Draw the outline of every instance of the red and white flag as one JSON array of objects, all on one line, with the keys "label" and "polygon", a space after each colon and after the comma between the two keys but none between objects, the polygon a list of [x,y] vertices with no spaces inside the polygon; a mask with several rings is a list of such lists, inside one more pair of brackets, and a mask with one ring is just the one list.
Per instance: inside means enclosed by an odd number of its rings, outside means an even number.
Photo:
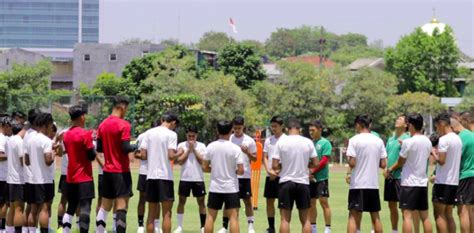
[{"label": "red and white flag", "polygon": [[229,24],[232,29],[232,30],[236,35],[238,32],[236,26],[232,18],[229,19]]}]

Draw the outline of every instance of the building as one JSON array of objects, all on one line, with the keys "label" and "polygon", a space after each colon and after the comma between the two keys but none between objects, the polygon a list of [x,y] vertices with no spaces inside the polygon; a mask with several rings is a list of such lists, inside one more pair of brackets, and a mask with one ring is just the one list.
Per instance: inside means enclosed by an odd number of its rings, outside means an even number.
[{"label": "building", "polygon": [[0,0],[0,48],[68,48],[72,49],[75,43],[97,43],[99,39],[99,0]]},{"label": "building", "polygon": [[81,83],[84,83],[88,85],[92,85],[100,74],[105,73],[113,73],[120,77],[122,73],[123,68],[133,60],[134,58],[141,57],[149,53],[156,52],[163,50],[165,46],[154,44],[95,44],[81,43],[75,45],[73,53],[73,88],[78,88]]},{"label": "building", "polygon": [[322,67],[320,66],[327,68],[332,68],[337,64],[331,60],[327,58],[320,59],[322,58],[318,55],[303,55],[301,56],[296,56],[284,58],[281,60],[284,60],[294,62],[301,62],[310,64],[316,67]]},{"label": "building", "polygon": [[386,69],[385,68],[384,58],[360,58],[351,63],[348,67],[348,69],[352,71],[356,71],[363,68],[374,68],[382,70]]}]

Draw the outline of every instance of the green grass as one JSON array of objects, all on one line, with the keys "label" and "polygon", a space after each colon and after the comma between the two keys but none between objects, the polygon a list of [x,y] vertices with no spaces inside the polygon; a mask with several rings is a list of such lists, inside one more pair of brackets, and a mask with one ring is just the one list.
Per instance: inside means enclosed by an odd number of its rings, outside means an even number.
[{"label": "green grass", "polygon": [[[348,214],[347,207],[347,203],[348,185],[345,183],[344,178],[346,169],[338,167],[333,167],[330,171],[330,196],[329,200],[332,211],[332,232],[337,233],[346,231],[347,218]],[[194,198],[190,197],[187,202],[183,224],[184,232],[198,232],[200,224],[197,204]],[[258,210],[255,211],[255,229],[257,233],[264,232],[267,227],[266,208],[265,200],[263,197],[263,191],[265,176],[264,170],[261,176],[258,204]],[[130,201],[127,217],[127,232],[136,232],[137,226],[137,216],[138,192],[134,190],[135,195]],[[381,216],[384,232],[391,232],[391,227],[388,208],[386,203],[381,200],[382,207]],[[56,230],[57,209],[60,193],[55,198],[52,210],[51,227]],[[298,219],[297,212],[295,209],[293,213],[291,227],[291,232],[301,232],[301,228]],[[371,227],[370,224],[370,216],[365,213],[363,217],[362,232],[369,232]],[[321,209],[318,204],[318,232],[324,232],[324,220]],[[240,214],[241,232],[246,232],[247,226],[244,209],[240,208]],[[95,220],[96,216],[95,211],[96,201],[94,199],[91,216],[91,232],[95,231]],[[177,195],[179,176],[180,172],[179,168],[175,168],[174,172],[175,180],[175,194]],[[176,226],[176,218],[177,196],[176,201],[173,207],[173,220],[172,225],[173,231]],[[138,175],[137,176],[138,169],[133,169],[133,187],[136,187]],[[112,214],[108,214],[107,230],[111,233],[112,221]],[[221,220],[222,212],[220,211],[215,227],[216,231],[221,228]],[[380,193],[382,199],[383,197],[383,185],[382,174],[380,174]],[[276,215],[276,227],[279,228],[279,214]],[[432,207],[430,202],[430,214],[433,226]],[[458,219],[457,215],[455,214],[456,223],[459,229]],[[206,185],[210,176],[206,173]],[[428,195],[431,199],[431,188]],[[401,231],[401,222],[399,222],[399,228]],[[59,181],[59,172],[56,180]]]}]

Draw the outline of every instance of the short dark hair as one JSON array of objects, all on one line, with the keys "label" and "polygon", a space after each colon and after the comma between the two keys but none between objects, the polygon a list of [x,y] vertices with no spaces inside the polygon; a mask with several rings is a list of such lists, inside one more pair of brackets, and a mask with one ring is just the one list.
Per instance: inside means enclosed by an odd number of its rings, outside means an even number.
[{"label": "short dark hair", "polygon": [[299,120],[293,118],[289,120],[288,123],[288,128],[291,129],[296,128],[294,129],[299,129],[301,128],[301,124]]},{"label": "short dark hair", "polygon": [[188,126],[186,129],[186,133],[193,132],[194,133],[198,133],[198,130],[196,126]]},{"label": "short dark hair", "polygon": [[323,129],[324,127],[324,126],[320,120],[315,120],[311,122],[310,121],[309,126],[311,126],[315,127],[319,129]]},{"label": "short dark hair", "polygon": [[179,124],[179,119],[177,115],[171,112],[167,112],[163,114],[161,118],[164,122],[170,123],[174,121],[177,123],[175,124]]},{"label": "short dark hair", "polygon": [[151,122],[151,128],[157,127],[161,125],[161,119],[158,119]]},{"label": "short dark hair", "polygon": [[53,132],[56,133],[57,133],[58,128],[57,127],[56,123],[53,122],[52,129]]},{"label": "short dark hair", "polygon": [[42,127],[46,126],[50,124],[53,124],[54,122],[52,115],[49,113],[42,113],[38,114],[34,121],[33,125],[38,127]]},{"label": "short dark hair", "polygon": [[34,125],[35,119],[38,115],[42,113],[38,108],[33,108],[35,109],[30,109],[28,112],[28,122],[31,124],[29,125]]},{"label": "short dark hair", "polygon": [[123,96],[117,96],[113,98],[113,107],[118,107],[119,105],[123,105],[127,106],[129,105],[129,101],[128,98],[127,98]]},{"label": "short dark hair", "polygon": [[232,131],[233,125],[230,121],[224,120],[222,120],[217,123],[217,128],[219,135],[227,135]]},{"label": "short dark hair", "polygon": [[432,146],[432,147],[436,147],[438,145],[439,141],[439,135],[435,133],[431,135],[430,135],[429,139],[430,139]]},{"label": "short dark hair", "polygon": [[0,118],[0,122],[1,126],[12,126],[13,122],[13,118],[12,117],[8,115],[5,115]]},{"label": "short dark hair", "polygon": [[18,122],[15,120],[13,120],[11,127],[12,127],[12,131],[13,135],[17,135],[23,128],[23,125]]},{"label": "short dark hair", "polygon": [[412,126],[418,131],[422,130],[424,123],[424,121],[422,115],[418,113],[410,113],[408,117],[408,124],[414,125]]},{"label": "short dark hair", "polygon": [[370,116],[366,114],[362,114],[355,117],[354,124],[358,124],[363,127],[369,129],[370,125],[372,122],[372,120]]},{"label": "short dark hair", "polygon": [[26,119],[26,114],[20,111],[14,111],[12,114],[12,116],[13,118],[17,117],[21,118]]},{"label": "short dark hair", "polygon": [[443,112],[439,114],[435,117],[434,121],[435,123],[439,123],[443,122],[447,124],[448,125],[450,125],[450,114],[446,112]]},{"label": "short dark hair", "polygon": [[87,114],[87,110],[83,108],[83,107],[79,105],[76,105],[69,108],[69,110],[70,119],[73,120],[74,120],[86,114]]},{"label": "short dark hair", "polygon": [[245,120],[243,116],[237,116],[232,120],[232,124],[235,125],[243,125],[245,124]]},{"label": "short dark hair", "polygon": [[474,116],[473,118],[471,112],[467,111],[465,111],[459,114],[462,122],[463,121],[469,123],[473,123],[474,121]]},{"label": "short dark hair", "polygon": [[284,123],[283,118],[279,116],[273,116],[270,121],[270,123],[276,123],[280,125],[283,125]]}]

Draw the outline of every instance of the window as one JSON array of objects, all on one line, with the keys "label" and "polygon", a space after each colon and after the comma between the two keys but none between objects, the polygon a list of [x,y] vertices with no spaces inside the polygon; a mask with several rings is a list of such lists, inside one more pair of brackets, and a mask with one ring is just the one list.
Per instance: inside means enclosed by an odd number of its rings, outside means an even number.
[{"label": "window", "polygon": [[148,54],[150,52],[148,51],[142,51],[142,57]]},{"label": "window", "polygon": [[114,54],[110,54],[109,56],[109,60],[112,61],[116,61],[117,59],[117,55],[113,53]]},{"label": "window", "polygon": [[90,61],[90,54],[84,54],[83,59],[83,61]]}]

